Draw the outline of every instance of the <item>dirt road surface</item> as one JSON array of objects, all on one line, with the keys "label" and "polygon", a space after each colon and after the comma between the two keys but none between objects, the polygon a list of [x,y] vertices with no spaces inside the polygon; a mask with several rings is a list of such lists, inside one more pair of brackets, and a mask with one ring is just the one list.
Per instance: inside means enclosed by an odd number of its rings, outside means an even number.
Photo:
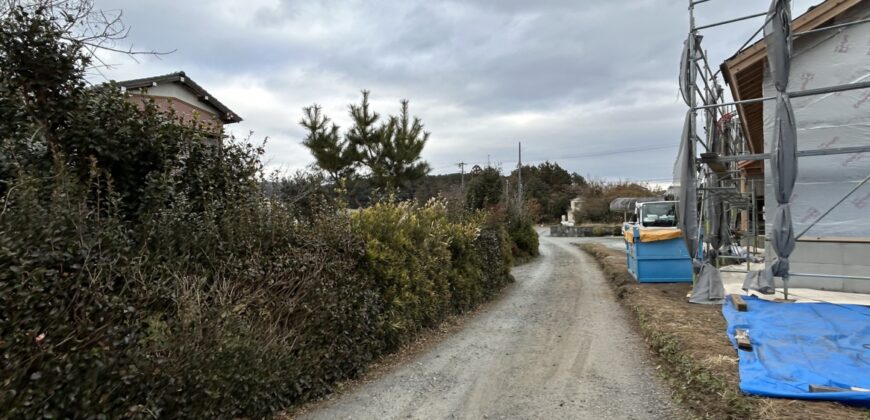
[{"label": "dirt road surface", "polygon": [[513,270],[517,281],[504,298],[472,320],[457,334],[443,341],[417,358],[374,381],[360,386],[321,405],[304,417],[314,419],[406,419],[592,418],[639,419],[678,418],[685,417],[670,399],[668,390],[649,361],[644,344],[631,329],[627,318],[594,262],[572,244],[578,239],[552,238],[541,232],[541,258]]}]

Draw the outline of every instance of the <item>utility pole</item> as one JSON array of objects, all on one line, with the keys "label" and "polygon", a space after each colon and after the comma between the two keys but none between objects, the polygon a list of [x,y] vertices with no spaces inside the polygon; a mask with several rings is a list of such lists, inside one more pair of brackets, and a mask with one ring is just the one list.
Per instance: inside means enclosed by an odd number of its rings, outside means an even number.
[{"label": "utility pole", "polygon": [[505,208],[510,208],[510,179],[509,177],[505,177],[504,188],[504,204]]},{"label": "utility pole", "polygon": [[517,203],[520,208],[522,208],[523,198],[522,169],[522,155],[521,142],[519,142],[518,155],[518,174],[517,197]]},{"label": "utility pole", "polygon": [[461,190],[464,191],[464,168],[466,164],[465,162],[461,162],[457,163],[457,165],[460,169],[461,173]]}]

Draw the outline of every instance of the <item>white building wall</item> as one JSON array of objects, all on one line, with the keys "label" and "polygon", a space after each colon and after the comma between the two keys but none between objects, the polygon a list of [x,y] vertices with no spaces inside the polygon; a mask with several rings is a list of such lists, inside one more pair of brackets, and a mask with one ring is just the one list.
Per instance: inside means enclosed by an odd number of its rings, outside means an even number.
[{"label": "white building wall", "polygon": [[220,115],[219,110],[202,101],[186,88],[178,83],[164,83],[151,87],[147,88],[147,93],[150,95],[170,97],[179,99],[189,104],[208,111],[216,115]]},{"label": "white building wall", "polygon": [[[799,241],[791,259],[791,272],[807,273],[870,276],[870,184],[866,184],[820,221]],[[870,80],[870,24],[860,24],[837,30],[831,30],[795,38],[788,91],[796,91]],[[792,99],[797,126],[799,150],[835,148],[870,144],[870,90],[866,89]],[[795,232],[800,233],[870,173],[870,152],[799,158],[798,175],[791,206]],[[817,277],[791,277],[790,286],[834,290],[870,292],[870,280],[840,280]],[[772,187],[769,161],[765,161],[766,232],[770,232],[776,205]],[[770,101],[764,103],[765,152],[770,152],[775,103]],[[839,19],[839,23],[870,17],[870,2],[866,2]],[[773,96],[775,91],[766,68],[762,95]]]}]

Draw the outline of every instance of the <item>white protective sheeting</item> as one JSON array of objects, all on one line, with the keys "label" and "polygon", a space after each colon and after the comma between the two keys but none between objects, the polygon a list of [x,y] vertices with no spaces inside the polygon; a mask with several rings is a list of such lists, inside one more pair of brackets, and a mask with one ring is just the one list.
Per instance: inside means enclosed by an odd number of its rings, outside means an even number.
[{"label": "white protective sheeting", "polygon": [[[799,37],[794,40],[788,91],[796,91],[870,80],[870,24],[859,24],[836,30],[831,30]],[[791,102],[797,124],[798,150],[837,148],[870,144],[870,88],[801,98],[792,98]],[[870,174],[870,153],[804,157],[800,158],[798,175],[790,203],[795,234],[799,233],[815,221],[832,205]],[[805,237],[823,237],[870,238],[870,184],[866,184],[813,227]],[[777,205],[773,187],[770,161],[765,161],[766,229],[770,233]],[[777,101],[766,101],[764,105],[764,126],[765,152],[771,152]],[[870,14],[870,2],[866,2],[847,15],[839,18],[837,23],[867,18]],[[765,68],[763,96],[775,96],[776,92],[769,68]]]}]

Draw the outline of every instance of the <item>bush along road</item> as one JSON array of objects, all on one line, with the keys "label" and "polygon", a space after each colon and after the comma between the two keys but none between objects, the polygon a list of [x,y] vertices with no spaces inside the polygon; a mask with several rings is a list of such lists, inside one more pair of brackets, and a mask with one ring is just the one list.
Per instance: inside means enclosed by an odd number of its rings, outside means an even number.
[{"label": "bush along road", "polygon": [[685,416],[671,401],[669,392],[647,360],[645,345],[632,331],[626,316],[592,259],[567,240],[541,235],[541,257],[512,270],[517,283],[504,297],[468,323],[462,330],[412,361],[375,380],[325,402],[303,416],[310,419],[361,418],[677,418]]}]

